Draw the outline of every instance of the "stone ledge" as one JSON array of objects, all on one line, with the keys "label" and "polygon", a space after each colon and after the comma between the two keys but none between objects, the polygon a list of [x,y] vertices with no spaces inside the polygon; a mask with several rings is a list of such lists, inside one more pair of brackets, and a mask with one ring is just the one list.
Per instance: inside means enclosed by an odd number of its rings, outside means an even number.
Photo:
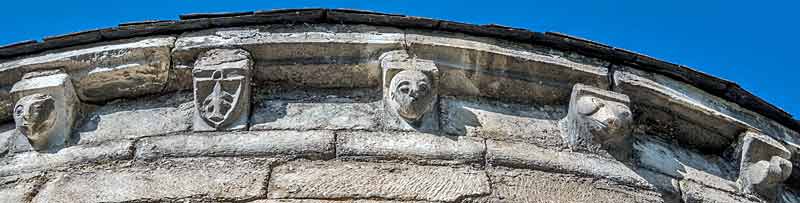
[{"label": "stone ledge", "polygon": [[293,162],[274,169],[269,188],[269,198],[274,199],[292,198],[305,199],[365,199],[382,200],[450,202],[467,197],[486,194],[490,193],[490,186],[485,172],[467,168],[459,168],[394,164],[359,163],[347,162]]},{"label": "stone ledge", "polygon": [[488,171],[492,185],[493,192],[486,197],[470,198],[463,202],[481,203],[498,202],[606,202],[610,203],[623,202],[656,203],[667,202],[662,195],[654,191],[640,189],[624,186],[605,180],[566,174],[551,173],[532,170],[527,170],[496,168],[493,168]]},{"label": "stone ledge", "polygon": [[684,180],[679,182],[682,193],[682,198],[684,202],[703,202],[724,203],[729,202],[752,203],[761,202],[763,201],[749,199],[736,194],[722,191],[711,188],[705,187],[692,181]]},{"label": "stone ledge", "polygon": [[45,183],[45,180],[43,174],[36,173],[34,174],[29,174],[19,175],[4,177],[0,177],[0,202],[5,202],[9,203],[16,202],[29,202],[37,192],[38,188]]},{"label": "stone ledge", "polygon": [[387,201],[381,200],[330,200],[308,199],[269,199],[265,200],[257,200],[248,203],[340,203],[344,202],[361,203],[432,203],[434,202],[422,201],[397,201],[385,200]]},{"label": "stone ledge", "polygon": [[[754,112],[743,108],[736,104],[702,91],[690,85],[661,75],[644,72],[628,67],[618,67],[623,69],[614,73],[615,86],[614,90],[627,95],[631,98],[632,110],[641,117],[636,119],[649,127],[658,126],[665,126],[665,129],[659,131],[670,133],[665,137],[678,139],[684,144],[706,151],[721,151],[731,145],[739,134],[750,128],[755,128],[774,138],[788,143],[794,146],[800,146],[800,134],[770,120]],[[659,135],[666,133],[650,132]]]},{"label": "stone ledge", "polygon": [[70,166],[81,164],[130,159],[132,158],[133,150],[133,141],[127,140],[120,140],[118,141],[108,142],[93,146],[89,145],[82,145],[66,148],[52,154],[48,153],[28,152],[20,153],[0,160],[0,176],[6,176],[37,171],[66,169]]},{"label": "stone ledge", "polygon": [[266,182],[269,178],[271,161],[259,159],[232,159],[217,158],[213,159],[182,159],[158,162],[143,166],[139,165],[128,168],[122,168],[118,170],[102,170],[87,172],[70,172],[54,175],[51,181],[46,184],[32,202],[126,202],[177,201],[187,198],[197,199],[205,201],[240,201],[257,198],[265,195]]},{"label": "stone ledge", "polygon": [[[672,177],[679,180],[689,180],[703,185],[732,193],[737,192],[737,187],[735,181],[735,177],[727,169],[733,166],[725,166],[725,160],[714,155],[703,155],[680,147],[667,144],[659,140],[653,139],[639,138],[634,145],[635,154],[637,154],[638,166]],[[725,178],[734,177],[734,181]]]},{"label": "stone ledge", "polygon": [[510,143],[491,140],[487,140],[487,164],[494,166],[504,166],[514,168],[524,168],[544,171],[575,174],[585,176],[608,179],[623,184],[640,188],[646,188],[651,189],[655,187],[651,184],[645,179],[637,174],[635,170],[618,161],[613,159],[600,157],[596,155],[585,154],[572,152],[561,152],[548,150],[531,144],[517,143]]},{"label": "stone ledge", "polygon": [[282,156],[315,159],[330,159],[334,157],[334,134],[330,131],[307,131],[303,132],[293,131],[248,131],[246,132],[226,132],[181,134],[175,135],[143,138],[137,142],[135,155],[136,159],[152,160],[163,157],[193,157],[197,156],[214,157],[247,156]]},{"label": "stone ledge", "polygon": [[337,134],[337,144],[336,148],[337,158],[357,160],[407,160],[419,163],[450,164],[459,164],[472,163],[483,164],[485,147],[482,139],[472,138],[460,136],[442,136],[430,134],[410,132],[406,133],[374,132],[341,132]]}]

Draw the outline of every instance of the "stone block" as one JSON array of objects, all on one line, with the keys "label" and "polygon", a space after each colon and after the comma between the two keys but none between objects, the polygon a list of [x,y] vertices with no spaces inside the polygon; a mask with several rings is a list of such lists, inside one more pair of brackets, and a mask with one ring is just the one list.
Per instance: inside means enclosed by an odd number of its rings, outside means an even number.
[{"label": "stone block", "polygon": [[133,142],[128,140],[121,140],[123,141],[109,142],[94,146],[88,145],[79,145],[63,149],[55,153],[46,153],[28,152],[16,154],[14,156],[0,159],[0,176],[6,176],[37,171],[52,170],[63,170],[72,166],[82,164],[116,160],[131,159],[133,152],[132,150]]},{"label": "stone block", "polygon": [[[724,99],[712,95],[688,84],[657,74],[644,72],[628,67],[618,67],[619,71],[614,74],[615,85],[614,90],[627,95],[631,98],[634,121],[651,121],[642,125],[648,125],[652,123],[666,127],[662,131],[674,132],[662,136],[673,137],[683,144],[703,150],[716,151],[722,151],[735,143],[740,133],[750,128],[755,128],[776,139],[790,143],[795,146],[800,146],[800,134],[789,129],[767,118]],[[668,119],[644,119],[647,118],[659,118],[663,116],[653,116],[664,112],[672,117]]]},{"label": "stone block", "polygon": [[177,41],[173,59],[177,78],[188,76],[185,71],[191,69],[194,60],[199,53],[209,49],[235,46],[249,51],[254,58],[254,82],[261,84],[278,83],[306,87],[323,87],[327,88],[344,87],[375,87],[380,85],[381,70],[377,61],[380,54],[389,50],[402,49],[403,31],[396,28],[361,25],[332,25],[328,24],[299,26],[278,24],[274,25],[215,29],[184,33]]},{"label": "stone block", "polygon": [[792,171],[792,164],[789,160],[791,157],[791,152],[786,149],[780,142],[766,135],[751,131],[747,131],[741,135],[741,139],[735,150],[734,156],[738,158],[739,162],[739,175],[737,181],[740,192],[762,195],[765,199],[773,201],[777,198],[782,190],[782,183],[789,178]]},{"label": "stone block", "polygon": [[568,147],[574,151],[593,152],[597,152],[601,150],[606,150],[610,152],[620,159],[627,159],[630,155],[632,139],[628,139],[631,131],[632,119],[632,114],[628,106],[630,102],[628,96],[618,93],[609,91],[595,87],[587,86],[579,83],[574,86],[569,105],[568,113],[566,117],[559,122],[562,130],[561,135]]},{"label": "stone block", "polygon": [[77,143],[82,144],[97,143],[109,140],[126,139],[134,139],[142,137],[154,136],[186,131],[190,130],[193,111],[194,110],[191,93],[187,91],[159,96],[149,97],[133,100],[125,100],[109,103],[99,107],[92,112],[85,116],[84,121],[76,128],[74,136],[78,139]]},{"label": "stone block", "polygon": [[17,130],[28,139],[29,143],[36,151],[45,152],[55,152],[66,146],[70,142],[70,138],[76,115],[77,107],[80,101],[76,97],[74,89],[68,75],[59,71],[45,71],[41,72],[32,72],[25,75],[22,80],[14,84],[10,92],[16,102],[14,108],[13,116],[15,121]]},{"label": "stone block", "polygon": [[253,60],[249,52],[241,49],[213,49],[201,54],[195,62],[192,72],[193,77],[194,103],[195,108],[193,122],[193,131],[233,131],[247,130],[249,124],[251,83]]},{"label": "stone block", "polygon": [[610,203],[623,202],[640,202],[644,203],[661,202],[665,202],[658,192],[634,188],[614,183],[607,180],[583,177],[569,174],[550,173],[533,170],[503,169],[492,169],[489,173],[492,184],[492,193],[486,197],[468,198],[465,202],[578,202],[606,202]]},{"label": "stone block", "polygon": [[[170,53],[175,37],[151,37],[120,40],[75,47],[68,50],[62,50],[58,52],[45,52],[45,53],[10,61],[0,64],[0,73],[22,73],[40,70],[53,69],[62,69],[69,73],[77,94],[81,101],[100,102],[122,97],[131,97],[160,92],[166,83],[170,62]],[[6,80],[0,81],[3,84],[9,84],[20,79],[21,74],[15,77],[10,77]]]},{"label": "stone block", "polygon": [[495,166],[502,166],[516,168],[526,168],[551,172],[566,173],[599,178],[603,178],[617,182],[626,185],[643,188],[653,188],[653,186],[645,179],[638,175],[635,170],[616,160],[602,157],[596,155],[570,152],[563,152],[548,150],[531,144],[503,142],[490,140],[487,140],[487,164]]},{"label": "stone block", "polygon": [[682,146],[667,143],[656,138],[645,136],[636,136],[639,137],[634,144],[634,153],[637,158],[636,161],[638,166],[656,172],[678,179],[688,180],[710,187],[720,190],[733,193],[737,191],[736,183],[728,178],[732,177],[728,169],[732,166],[726,165],[727,161],[715,155],[707,155],[692,151]]},{"label": "stone block", "polygon": [[757,199],[752,199],[735,194],[706,187],[688,180],[680,180],[680,187],[682,194],[682,198],[684,202],[688,202],[692,203],[696,202],[711,203],[729,203],[734,202],[745,203],[749,203],[764,202]]},{"label": "stone block", "polygon": [[[257,200],[248,203],[338,203],[343,201],[337,200],[329,200],[307,199],[266,199],[262,200]],[[348,200],[345,202],[360,203],[433,203],[428,201],[402,201],[380,200]]]},{"label": "stone block", "polygon": [[295,90],[279,90],[259,93],[254,99],[255,100],[250,130],[364,130],[375,131],[380,129],[382,116],[382,105],[378,91],[374,89],[359,89],[342,91],[333,89],[299,89]]},{"label": "stone block", "polygon": [[10,120],[12,119],[12,115],[14,103],[9,92],[11,88],[11,86],[6,86],[4,87],[0,87],[0,122],[3,121]]},{"label": "stone block", "polygon": [[462,99],[451,97],[443,97],[440,102],[442,107],[442,131],[451,135],[477,137],[495,140],[501,140],[534,144],[551,148],[559,148],[563,146],[560,136],[560,129],[557,123],[566,113],[564,109],[559,107],[536,105],[527,105],[480,99]]},{"label": "stone block", "polygon": [[162,157],[193,157],[197,156],[218,157],[241,156],[281,156],[320,159],[332,158],[334,154],[334,132],[326,131],[250,131],[248,132],[224,132],[166,136],[145,138],[137,142],[135,155],[136,159],[154,159]]},{"label": "stone block", "polygon": [[600,87],[608,87],[608,78],[607,62],[598,59],[582,57],[576,54],[566,54],[544,47],[518,43],[498,39],[472,36],[458,33],[444,32],[432,32],[425,30],[407,30],[406,41],[409,45],[409,49],[419,58],[436,61],[441,74],[441,95],[466,96],[479,96],[497,98],[513,98],[515,102],[531,102],[543,104],[564,104],[568,101],[572,86],[579,82],[589,85]]},{"label": "stone block", "polygon": [[19,175],[4,177],[0,177],[0,202],[5,202],[9,203],[18,202],[29,202],[37,192],[38,188],[43,185],[45,181],[44,177],[40,174],[22,174],[24,175]]},{"label": "stone block", "polygon": [[411,132],[344,132],[337,134],[336,151],[337,157],[346,159],[367,160],[375,159],[380,160],[407,160],[426,163],[455,163],[459,164],[468,163],[475,163],[482,164],[485,147],[482,139],[473,138],[461,136],[441,136],[430,134]]},{"label": "stone block", "polygon": [[641,168],[637,168],[636,173],[643,178],[650,184],[656,188],[664,202],[671,203],[682,203],[682,200],[680,188],[680,180],[664,174],[646,169]]},{"label": "stone block", "polygon": [[190,159],[179,162],[153,164],[149,166],[137,166],[115,170],[104,170],[58,174],[44,186],[32,202],[108,202],[179,201],[183,199],[189,199],[200,200],[204,202],[215,201],[241,201],[261,197],[264,193],[270,170],[269,161],[235,159],[203,160]]},{"label": "stone block", "polygon": [[431,166],[418,166],[399,164],[388,164],[345,162],[296,162],[276,167],[270,180],[269,198],[328,199],[377,199],[407,201],[425,201],[450,202],[471,196],[488,194],[490,190],[487,176],[484,172],[468,168],[458,168]]}]

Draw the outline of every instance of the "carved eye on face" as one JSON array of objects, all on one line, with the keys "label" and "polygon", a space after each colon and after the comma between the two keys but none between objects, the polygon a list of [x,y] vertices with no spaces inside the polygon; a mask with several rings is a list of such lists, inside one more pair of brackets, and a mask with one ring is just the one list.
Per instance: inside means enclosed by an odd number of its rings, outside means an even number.
[{"label": "carved eye on face", "polygon": [[578,113],[585,115],[591,115],[598,111],[598,110],[604,106],[604,103],[603,103],[596,98],[591,96],[585,96],[580,98],[577,102],[577,107]]},{"label": "carved eye on face", "polygon": [[24,106],[22,105],[18,105],[15,107],[14,114],[15,116],[20,118],[24,115],[22,115],[24,111]]},{"label": "carved eye on face", "polygon": [[406,81],[401,81],[398,85],[397,90],[402,93],[404,94],[408,94],[410,91],[410,81]]},{"label": "carved eye on face", "polygon": [[425,94],[429,89],[429,85],[425,82],[419,82],[418,87],[418,92],[421,94]]}]

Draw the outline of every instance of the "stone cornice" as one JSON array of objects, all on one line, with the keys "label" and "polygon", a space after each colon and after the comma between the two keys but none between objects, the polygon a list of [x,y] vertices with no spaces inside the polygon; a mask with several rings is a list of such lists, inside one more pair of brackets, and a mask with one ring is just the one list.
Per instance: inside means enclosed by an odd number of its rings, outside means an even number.
[{"label": "stone cornice", "polygon": [[316,24],[320,23],[361,24],[407,28],[441,30],[516,41],[536,45],[543,45],[566,51],[570,51],[606,60],[613,64],[630,66],[640,70],[664,75],[676,80],[690,84],[713,95],[727,100],[765,116],[796,131],[800,131],[800,124],[788,113],[745,90],[735,83],[703,73],[688,67],[671,63],[630,51],[559,33],[549,32],[538,32],[495,25],[475,25],[449,21],[375,12],[341,9],[284,9],[264,11],[223,13],[198,13],[181,15],[179,20],[157,20],[123,23],[116,27],[84,31],[55,36],[47,37],[40,41],[30,40],[11,44],[0,47],[0,61],[8,60],[48,51],[75,46],[136,37],[183,33],[189,31],[214,28],[275,24]]}]

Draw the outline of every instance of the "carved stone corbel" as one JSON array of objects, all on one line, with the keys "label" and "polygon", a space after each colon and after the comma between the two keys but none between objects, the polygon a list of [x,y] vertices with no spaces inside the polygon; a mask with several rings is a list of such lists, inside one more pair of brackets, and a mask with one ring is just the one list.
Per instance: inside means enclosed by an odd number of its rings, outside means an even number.
[{"label": "carved stone corbel", "polygon": [[419,59],[409,56],[406,51],[392,51],[383,54],[380,58],[380,63],[383,70],[383,81],[384,103],[389,115],[395,115],[391,118],[386,118],[391,120],[386,126],[403,130],[418,130],[422,131],[438,129],[438,105],[436,105],[438,98],[438,69],[432,61]]},{"label": "carved stone corbel", "polygon": [[574,85],[569,104],[567,116],[560,121],[562,132],[562,138],[569,148],[575,151],[582,151],[595,152],[601,149],[605,149],[614,155],[627,156],[630,152],[631,148],[631,144],[628,138],[630,133],[632,121],[632,115],[629,105],[630,101],[628,96],[618,93],[594,87],[581,84]]},{"label": "carved stone corbel", "polygon": [[201,131],[246,130],[249,121],[250,101],[250,81],[253,62],[251,55],[247,51],[240,49],[213,49],[200,54],[194,65],[192,72],[193,80],[195,112],[193,122],[193,131]]},{"label": "carved stone corbel", "polygon": [[758,132],[750,131],[743,133],[736,149],[736,153],[740,162],[739,176],[737,180],[737,183],[741,192],[760,195],[770,200],[777,198],[781,184],[790,176],[792,169],[792,164],[789,160],[791,154],[789,150],[776,140]]},{"label": "carved stone corbel", "polygon": [[[59,71],[44,71],[42,72],[34,72],[26,74],[19,82],[15,83],[10,92],[16,101],[12,113],[17,131],[22,135],[26,137],[32,149],[41,152],[53,152],[65,147],[69,140],[76,113],[77,99],[75,91],[69,76]],[[17,146],[17,148],[25,148],[23,147]]]}]

